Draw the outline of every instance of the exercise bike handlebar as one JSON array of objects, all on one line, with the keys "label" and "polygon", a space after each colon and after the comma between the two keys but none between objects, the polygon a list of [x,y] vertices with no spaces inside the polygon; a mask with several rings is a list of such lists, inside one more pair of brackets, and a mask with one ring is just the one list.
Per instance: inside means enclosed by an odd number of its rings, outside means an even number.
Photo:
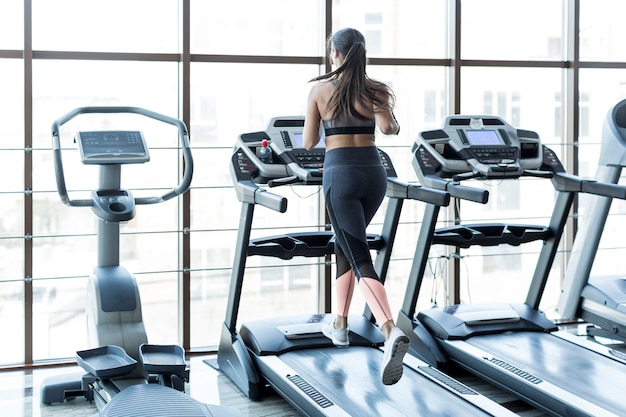
[{"label": "exercise bike handlebar", "polygon": [[179,134],[180,144],[183,152],[184,172],[180,183],[169,191],[160,196],[134,198],[136,204],[150,204],[161,203],[186,192],[190,188],[193,172],[193,159],[190,148],[188,131],[186,126],[181,120],[138,107],[118,106],[90,106],[76,108],[53,122],[52,127],[52,146],[57,188],[58,193],[63,203],[70,206],[91,206],[93,203],[91,199],[79,199],[73,200],[69,197],[66,186],[62,160],[62,150],[60,142],[60,127],[80,114],[107,113],[135,113],[177,127]]}]

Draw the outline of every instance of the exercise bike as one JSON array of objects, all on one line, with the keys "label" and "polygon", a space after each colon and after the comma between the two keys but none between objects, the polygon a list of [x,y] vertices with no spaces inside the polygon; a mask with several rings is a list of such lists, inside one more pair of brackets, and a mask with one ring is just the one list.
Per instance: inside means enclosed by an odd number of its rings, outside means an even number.
[{"label": "exercise bike", "polygon": [[[135,218],[135,205],[159,204],[185,193],[190,187],[193,171],[193,163],[187,128],[182,121],[138,107],[80,107],[55,120],[52,126],[52,143],[57,189],[63,203],[72,207],[90,207],[98,219],[98,260],[87,286],[87,318],[89,341],[92,348],[76,352],[76,360],[86,373],[79,378],[71,375],[48,378],[41,386],[41,403],[51,404],[82,395],[95,402],[101,416],[233,416],[241,416],[234,408],[200,403],[184,393],[185,384],[190,378],[183,348],[176,345],[149,345],[143,322],[140,295],[135,277],[120,264],[120,224]],[[160,196],[134,197],[130,190],[121,188],[121,165],[146,163],[151,159],[143,132],[132,130],[78,131],[74,137],[83,165],[99,165],[99,185],[89,199],[71,199],[67,191],[63,166],[60,127],[81,114],[101,114],[120,113],[138,114],[176,127],[183,156],[184,171],[178,185]]]}]

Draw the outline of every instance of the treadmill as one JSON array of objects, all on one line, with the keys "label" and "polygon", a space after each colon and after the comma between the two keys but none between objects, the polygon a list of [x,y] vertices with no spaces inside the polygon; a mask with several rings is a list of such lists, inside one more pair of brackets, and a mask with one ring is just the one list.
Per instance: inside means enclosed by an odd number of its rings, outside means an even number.
[{"label": "treadmill", "polygon": [[[261,400],[266,392],[275,391],[305,416],[513,416],[512,412],[416,358],[406,356],[404,377],[394,386],[385,386],[380,379],[380,365],[382,361],[384,337],[367,309],[362,315],[350,315],[350,348],[337,348],[321,332],[322,324],[333,319],[334,315],[313,313],[248,321],[236,329],[247,257],[256,255],[290,259],[295,256],[318,257],[333,254],[334,234],[329,231],[293,233],[250,240],[250,233],[254,210],[259,205],[283,214],[287,209],[287,199],[266,189],[285,184],[320,186],[325,152],[323,144],[308,152],[302,145],[303,116],[271,118],[266,130],[242,134],[238,138],[232,155],[230,168],[238,198],[242,203],[239,228],[225,320],[222,330],[217,359],[218,366],[251,400]],[[368,235],[370,248],[377,251],[375,267],[381,278],[385,277],[404,199],[415,199],[439,206],[449,204],[449,197],[447,193],[401,182],[397,177],[388,155],[379,151],[388,174],[387,209],[381,235]],[[256,154],[263,140],[267,140],[273,152],[273,164],[261,163]]]},{"label": "treadmill", "polygon": [[[622,358],[601,355],[576,341],[577,337],[561,330],[539,310],[539,305],[575,195],[580,192],[625,198],[626,187],[587,180],[567,174],[555,153],[541,142],[537,132],[514,128],[499,117],[480,115],[454,115],[446,118],[441,129],[421,132],[413,147],[413,165],[422,185],[446,191],[455,199],[486,205],[488,197],[482,189],[465,185],[463,181],[470,179],[509,181],[526,176],[550,179],[557,196],[549,225],[505,224],[501,223],[461,224],[437,229],[436,224],[440,207],[428,202],[418,240],[405,297],[397,323],[412,338],[409,353],[440,369],[447,369],[453,365],[459,366],[555,416],[626,416],[626,403],[623,398],[623,388],[626,381],[626,368]],[[458,304],[424,310],[415,316],[417,300],[432,245],[444,245],[459,250],[473,246],[520,245],[536,241],[543,243],[525,302],[517,304],[507,303]]]},{"label": "treadmill", "polygon": [[[590,276],[593,265],[612,201],[611,197],[594,196],[590,201],[575,239],[563,284],[563,291],[559,300],[558,311],[565,318],[580,317],[588,323],[587,332],[590,336],[601,336],[626,343],[626,276],[622,274],[618,275]],[[626,164],[626,100],[622,100],[610,109],[603,125],[601,149],[596,178],[600,181],[617,184],[623,168]],[[609,349],[610,354],[621,355],[619,350]]]}]

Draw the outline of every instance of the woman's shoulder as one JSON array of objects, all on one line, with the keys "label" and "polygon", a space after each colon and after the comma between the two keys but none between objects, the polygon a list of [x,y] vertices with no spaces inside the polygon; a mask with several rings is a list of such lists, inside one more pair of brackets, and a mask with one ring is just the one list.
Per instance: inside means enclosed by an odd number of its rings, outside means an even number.
[{"label": "woman's shoulder", "polygon": [[333,82],[330,80],[321,80],[317,82],[313,85],[313,89],[320,90],[324,90],[333,89],[334,87]]},{"label": "woman's shoulder", "polygon": [[322,80],[313,85],[311,89],[311,94],[315,97],[321,99],[325,102],[331,96],[334,90],[334,86],[331,82],[326,80]]}]

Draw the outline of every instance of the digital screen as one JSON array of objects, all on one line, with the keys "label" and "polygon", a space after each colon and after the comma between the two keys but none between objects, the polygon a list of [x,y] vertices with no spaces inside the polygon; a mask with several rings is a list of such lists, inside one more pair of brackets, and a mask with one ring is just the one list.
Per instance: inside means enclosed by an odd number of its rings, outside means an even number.
[{"label": "digital screen", "polygon": [[143,134],[139,131],[84,131],[76,133],[76,141],[78,145],[83,163],[90,164],[102,164],[119,163],[121,164],[146,162],[150,160],[149,153],[144,141]]},{"label": "digital screen", "polygon": [[[293,138],[294,142],[294,147],[297,148],[302,148],[304,147],[303,142],[303,133],[301,132],[292,132],[291,134]],[[323,135],[320,139],[320,140],[316,146],[314,147],[319,148],[325,148],[325,143]]]},{"label": "digital screen", "polygon": [[97,132],[78,132],[83,151],[86,156],[106,154],[138,154],[142,155],[146,154],[146,150],[140,132],[136,131],[99,131]]},{"label": "digital screen", "polygon": [[466,137],[471,145],[498,145],[502,144],[501,140],[495,130],[465,130]]}]

